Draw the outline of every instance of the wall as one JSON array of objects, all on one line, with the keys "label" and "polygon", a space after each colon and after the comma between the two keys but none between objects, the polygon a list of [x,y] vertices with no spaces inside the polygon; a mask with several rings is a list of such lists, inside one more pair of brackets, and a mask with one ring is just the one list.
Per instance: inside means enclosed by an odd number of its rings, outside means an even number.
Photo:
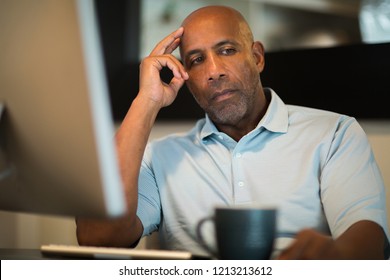
[{"label": "wall", "polygon": [[384,121],[374,121],[360,121],[361,125],[368,135],[369,140],[371,144],[378,164],[381,170],[384,180],[386,188],[386,193],[388,220],[388,224],[390,229],[390,120]]},{"label": "wall", "polygon": [[[42,244],[67,244],[72,245],[77,244],[75,234],[75,224],[73,218],[51,217],[47,216],[24,214],[18,214],[6,212],[0,212],[0,248],[38,248]],[[374,121],[360,121],[363,127],[367,133],[375,154],[378,163],[381,169],[387,189],[388,220],[390,225],[390,125],[390,121]],[[168,122],[156,124],[151,134],[151,138],[160,137],[173,132],[184,131],[188,130],[193,124],[193,122],[176,123]],[[142,242],[139,247],[145,246],[145,242]]]}]

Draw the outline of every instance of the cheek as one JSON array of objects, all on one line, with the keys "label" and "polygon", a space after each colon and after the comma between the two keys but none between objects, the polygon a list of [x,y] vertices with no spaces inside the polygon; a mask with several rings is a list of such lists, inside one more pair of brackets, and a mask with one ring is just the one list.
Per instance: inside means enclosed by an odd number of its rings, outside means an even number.
[{"label": "cheek", "polygon": [[243,71],[245,74],[244,78],[245,77],[248,80],[253,81],[257,81],[255,80],[260,79],[260,74],[261,72],[257,65],[253,63],[247,63],[246,67],[245,65],[245,70]]},{"label": "cheek", "polygon": [[234,73],[235,78],[235,80],[240,81],[242,85],[244,88],[251,87],[252,87],[254,83],[257,83],[257,76],[259,80],[260,78],[259,73],[257,67],[254,67],[254,65],[249,63],[244,63],[236,66]]},{"label": "cheek", "polygon": [[203,91],[204,90],[207,83],[204,83],[205,78],[204,73],[204,71],[198,70],[190,70],[192,71],[188,71],[189,77],[189,78],[186,82],[187,87],[188,87],[193,94],[198,94],[199,91]]},{"label": "cheek", "polygon": [[202,87],[201,84],[202,79],[204,79],[203,75],[201,75],[205,72],[192,70],[191,71],[187,71],[188,75],[189,73],[189,78],[186,82],[186,83],[189,88],[193,88],[193,89]]},{"label": "cheek", "polygon": [[194,82],[194,80],[190,78],[190,79],[186,81],[186,85],[189,90],[192,94],[196,94],[197,90],[196,82]]}]

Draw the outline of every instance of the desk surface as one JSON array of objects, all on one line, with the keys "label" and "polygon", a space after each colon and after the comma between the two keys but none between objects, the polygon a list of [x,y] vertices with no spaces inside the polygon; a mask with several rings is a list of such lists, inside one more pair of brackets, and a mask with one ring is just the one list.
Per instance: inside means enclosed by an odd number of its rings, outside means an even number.
[{"label": "desk surface", "polygon": [[65,259],[75,259],[73,258],[57,256],[47,256],[42,254],[40,249],[14,249],[0,248],[0,259],[3,260],[41,260],[60,259],[58,260]]},{"label": "desk surface", "polygon": [[[115,258],[107,256],[100,256],[96,258],[92,256],[83,255],[55,254],[45,254],[39,249],[14,249],[0,248],[0,260],[82,260],[105,259],[124,259],[122,258]],[[144,257],[140,256],[134,259],[149,259],[154,260],[161,259],[161,255],[160,257],[153,255],[149,257]],[[208,259],[210,258],[199,256],[192,256],[192,259]],[[169,255],[169,259],[176,259]],[[179,256],[177,259],[180,259]]]}]

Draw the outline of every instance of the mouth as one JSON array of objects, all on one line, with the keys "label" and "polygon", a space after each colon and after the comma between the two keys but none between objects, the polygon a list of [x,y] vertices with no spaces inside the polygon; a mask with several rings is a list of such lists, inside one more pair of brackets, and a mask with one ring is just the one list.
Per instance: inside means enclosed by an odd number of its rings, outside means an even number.
[{"label": "mouth", "polygon": [[213,94],[211,100],[214,102],[220,102],[230,98],[231,96],[235,94],[236,91],[232,89],[224,89],[226,90],[215,92]]}]

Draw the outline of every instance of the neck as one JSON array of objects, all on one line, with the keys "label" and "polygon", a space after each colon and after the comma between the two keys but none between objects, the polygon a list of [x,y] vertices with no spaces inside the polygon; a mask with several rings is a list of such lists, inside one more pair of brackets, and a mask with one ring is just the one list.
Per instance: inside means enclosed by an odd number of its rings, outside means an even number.
[{"label": "neck", "polygon": [[255,107],[259,110],[252,110],[253,113],[249,114],[241,119],[239,122],[232,124],[215,124],[218,130],[225,133],[238,142],[242,137],[246,135],[254,129],[255,129],[260,121],[264,116],[269,106],[270,98],[267,98],[264,92],[261,93]]}]

